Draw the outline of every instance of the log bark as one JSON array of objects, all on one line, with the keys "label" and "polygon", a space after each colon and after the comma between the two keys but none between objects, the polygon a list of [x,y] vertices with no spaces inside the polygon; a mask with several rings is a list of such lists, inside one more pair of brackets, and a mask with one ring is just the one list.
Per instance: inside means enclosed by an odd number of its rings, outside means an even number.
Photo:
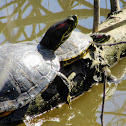
[{"label": "log bark", "polygon": [[120,9],[119,0],[110,0],[111,6],[111,14],[112,12],[116,12],[120,11]]},{"label": "log bark", "polygon": [[[111,67],[121,58],[126,56],[126,44],[119,44],[121,45],[111,46],[91,46],[89,52],[86,56],[81,59],[80,59],[68,66],[64,67],[63,67],[61,63],[61,67],[60,71],[67,76],[72,85],[70,94],[72,99],[76,98],[78,96],[91,88],[91,87],[94,83],[103,82],[104,71],[108,81],[114,81],[115,78],[111,75],[111,73],[109,69],[109,67]],[[26,115],[30,115],[39,114],[47,111],[65,102],[67,96],[68,90],[66,86],[59,77],[56,77],[54,81],[48,88],[44,93],[40,94],[29,104],[22,108],[12,112],[11,114],[1,119],[0,118],[0,123],[12,122],[15,121],[20,120]],[[109,43],[126,42],[126,8],[124,8],[121,12],[113,17],[110,18],[105,20],[100,26],[99,32],[105,32],[111,34],[111,39],[106,43]]]},{"label": "log bark", "polygon": [[93,28],[93,33],[96,32],[98,32],[100,19],[100,0],[94,0],[94,15]]},{"label": "log bark", "polygon": [[[107,42],[105,43],[111,43],[126,42],[126,8],[123,8],[119,14],[116,14],[109,18],[100,25],[99,32],[105,32],[110,34],[111,35],[111,39]],[[123,57],[125,57],[126,55],[126,44],[124,43],[125,44],[121,44],[114,46],[109,47],[111,46],[106,47],[108,46],[103,46],[103,50],[105,54],[105,58],[106,58],[108,62],[111,67],[118,61]]]}]

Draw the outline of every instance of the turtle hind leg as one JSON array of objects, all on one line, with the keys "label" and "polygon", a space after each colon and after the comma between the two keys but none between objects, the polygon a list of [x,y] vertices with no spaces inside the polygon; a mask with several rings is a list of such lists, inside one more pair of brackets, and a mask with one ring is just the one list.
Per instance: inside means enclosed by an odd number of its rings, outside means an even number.
[{"label": "turtle hind leg", "polygon": [[70,107],[71,96],[70,98],[71,87],[72,87],[70,82],[66,76],[60,72],[59,71],[57,75],[60,77],[60,81],[63,81],[59,83],[61,84],[60,85],[58,89],[59,93],[63,99],[65,99],[66,102],[69,106]]}]

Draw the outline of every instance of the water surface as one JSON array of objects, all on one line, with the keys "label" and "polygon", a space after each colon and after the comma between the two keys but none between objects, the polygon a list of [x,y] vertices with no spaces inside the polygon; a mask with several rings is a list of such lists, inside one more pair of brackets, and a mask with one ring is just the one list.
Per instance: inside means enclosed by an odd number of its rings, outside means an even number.
[{"label": "water surface", "polygon": [[[0,44],[9,43],[16,43],[31,40],[29,41],[35,40],[39,42],[47,29],[54,23],[70,15],[77,14],[79,19],[79,24],[75,30],[80,31],[84,33],[88,33],[91,32],[93,25],[93,0],[52,0],[5,0],[1,0],[0,9]],[[103,84],[99,84],[93,86],[90,90],[78,98],[72,101],[70,110],[66,104],[62,106],[37,117],[33,119],[28,118],[23,123],[17,125],[19,126],[26,126],[24,125],[31,126],[59,126],[57,125],[64,126],[100,126],[100,118],[101,108],[102,96]],[[104,118],[104,122],[106,126],[125,126],[126,124],[126,83],[126,78],[117,86],[113,85],[107,87],[105,109]],[[118,64],[111,69],[114,75],[119,78],[126,72],[126,58],[118,62]],[[101,5],[101,13],[100,22],[104,21],[110,11],[110,4],[109,0],[102,0]],[[121,8],[126,4],[126,0],[120,0],[120,4]]]}]

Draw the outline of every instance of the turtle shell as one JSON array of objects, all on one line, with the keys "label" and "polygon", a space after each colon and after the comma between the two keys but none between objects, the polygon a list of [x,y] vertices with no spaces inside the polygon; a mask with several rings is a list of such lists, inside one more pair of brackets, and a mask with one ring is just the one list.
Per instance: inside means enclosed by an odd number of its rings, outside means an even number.
[{"label": "turtle shell", "polygon": [[87,50],[93,40],[90,36],[77,31],[73,31],[68,39],[61,45],[60,46],[55,52],[56,55],[58,55],[60,61],[65,61],[67,65],[68,64],[69,64],[74,61],[78,59],[87,52]]},{"label": "turtle shell", "polygon": [[58,59],[53,52],[49,50],[44,48],[37,43],[35,42],[22,42],[24,43],[12,44],[5,44],[1,46],[0,47],[0,113],[6,111],[11,111],[16,109],[22,107],[28,103],[33,99],[34,99],[37,94],[44,91],[52,81],[53,81],[57,74],[60,68],[59,60]]}]

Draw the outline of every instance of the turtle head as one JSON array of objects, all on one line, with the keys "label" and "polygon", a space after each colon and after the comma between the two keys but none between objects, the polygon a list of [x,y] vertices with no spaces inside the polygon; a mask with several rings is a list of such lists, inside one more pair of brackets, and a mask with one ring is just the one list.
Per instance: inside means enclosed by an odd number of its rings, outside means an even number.
[{"label": "turtle head", "polygon": [[109,40],[110,39],[110,35],[107,33],[94,33],[90,36],[92,37],[94,42],[99,43],[103,43]]},{"label": "turtle head", "polygon": [[40,45],[44,45],[47,48],[54,51],[69,37],[73,29],[74,30],[76,28],[78,21],[78,19],[76,15],[71,15],[73,16],[70,16],[63,20],[58,22],[50,27],[47,31],[44,36],[40,42]]}]

